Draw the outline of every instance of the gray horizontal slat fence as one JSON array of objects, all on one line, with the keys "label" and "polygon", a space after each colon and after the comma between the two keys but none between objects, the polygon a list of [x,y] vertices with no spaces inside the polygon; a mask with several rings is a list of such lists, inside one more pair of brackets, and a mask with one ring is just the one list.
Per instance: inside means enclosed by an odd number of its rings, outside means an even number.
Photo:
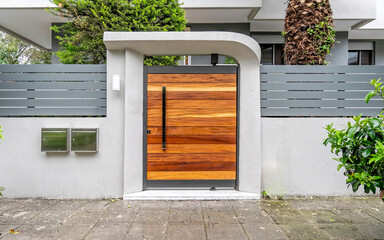
[{"label": "gray horizontal slat fence", "polygon": [[57,116],[106,116],[106,99],[107,95],[106,88],[106,65],[70,65],[59,64],[55,65],[0,65],[0,117]]},{"label": "gray horizontal slat fence", "polygon": [[382,78],[384,83],[384,66],[276,66],[261,66],[261,113],[263,117],[293,117],[297,116],[304,117],[344,117],[362,114],[365,116],[374,116],[380,113],[384,107],[383,101],[379,98],[373,98],[368,105],[364,101],[366,94],[373,90],[373,86],[369,85],[370,80]]}]

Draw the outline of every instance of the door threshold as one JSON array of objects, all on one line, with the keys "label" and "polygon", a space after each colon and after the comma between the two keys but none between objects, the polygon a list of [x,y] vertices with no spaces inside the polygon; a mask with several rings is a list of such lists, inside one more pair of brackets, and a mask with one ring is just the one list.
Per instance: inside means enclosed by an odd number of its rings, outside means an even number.
[{"label": "door threshold", "polygon": [[260,199],[261,195],[254,193],[242,192],[234,190],[218,190],[214,191],[206,190],[149,190],[147,191],[138,192],[136,193],[124,194],[123,199],[126,200],[251,200]]}]

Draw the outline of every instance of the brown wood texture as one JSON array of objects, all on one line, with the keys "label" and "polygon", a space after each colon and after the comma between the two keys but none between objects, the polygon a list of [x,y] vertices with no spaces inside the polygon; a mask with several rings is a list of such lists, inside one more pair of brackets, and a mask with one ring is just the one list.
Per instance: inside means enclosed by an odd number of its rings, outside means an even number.
[{"label": "brown wood texture", "polygon": [[[167,116],[166,114],[167,119],[172,118],[186,117],[189,118],[210,118],[215,117],[219,118],[224,117],[229,117],[236,118],[236,109],[227,108],[225,109],[196,109],[191,108],[187,109],[167,109]],[[162,116],[162,109],[148,109],[148,118],[161,118]]]},{"label": "brown wood texture", "polygon": [[151,171],[146,174],[148,175],[147,176],[148,180],[235,180],[236,178],[236,171]]},{"label": "brown wood texture", "polygon": [[226,154],[148,154],[148,171],[236,171],[236,153],[228,153]]},{"label": "brown wood texture", "polygon": [[236,83],[236,74],[148,74],[148,82],[151,83],[164,83],[168,82],[175,83],[209,83],[207,82],[214,83]]},{"label": "brown wood texture", "polygon": [[[236,118],[232,117],[213,117],[211,118],[207,117],[203,118],[193,117],[190,118],[186,117],[182,117],[178,118],[168,118],[167,121],[167,126],[236,126]],[[148,126],[153,127],[161,127],[162,125],[162,118],[160,117],[155,117],[153,118],[147,118],[147,122]]]},{"label": "brown wood texture", "polygon": [[162,91],[163,86],[167,87],[167,92],[180,91],[204,91],[202,92],[211,91],[236,91],[236,83],[149,83],[147,88],[149,92],[154,91]]},{"label": "brown wood texture", "polygon": [[[236,127],[167,127],[166,132],[167,136],[179,136],[200,135],[211,135],[215,136],[228,135],[236,135]],[[160,127],[148,127],[149,130],[151,130],[151,135],[154,136],[161,136],[162,134],[162,128]]]},{"label": "brown wood texture", "polygon": [[[236,178],[236,96],[236,74],[148,74],[148,90],[147,99],[148,103],[147,118],[148,129],[152,132],[147,135],[147,180],[232,180]],[[166,118],[167,123],[166,132],[167,145],[164,151],[162,147],[162,86],[166,86],[166,105],[167,109]]]},{"label": "brown wood texture", "polygon": [[[167,143],[170,144],[236,144],[236,137],[235,135],[229,136],[206,136],[208,135],[202,136],[184,135],[182,136],[167,136]],[[150,144],[161,144],[162,142],[162,136],[154,136],[150,134],[147,139],[147,143]]]},{"label": "brown wood texture", "polygon": [[162,150],[162,144],[148,144],[147,151],[149,153],[232,153],[236,152],[236,145],[234,144],[167,144],[166,149],[167,150]]},{"label": "brown wood texture", "polygon": [[[188,160],[182,155],[180,158],[173,161],[167,160],[169,161],[155,161],[149,160],[147,168],[148,171],[236,171],[236,162],[232,157],[232,161],[222,161],[219,159],[198,159]],[[194,155],[193,153],[188,155]],[[214,154],[209,154],[212,155]]]},{"label": "brown wood texture", "polygon": [[[166,103],[166,107],[167,109],[176,108],[236,108],[236,100],[167,100]],[[153,108],[162,108],[162,100],[158,99],[160,100],[148,100],[148,109]]]},{"label": "brown wood texture", "polygon": [[[203,92],[195,91],[197,92],[187,91],[180,91],[176,92],[168,92],[167,95],[167,100],[236,100],[236,92],[234,91],[207,91]],[[162,92],[156,91],[158,92],[148,92],[148,101],[153,100],[161,100],[162,98]]]}]

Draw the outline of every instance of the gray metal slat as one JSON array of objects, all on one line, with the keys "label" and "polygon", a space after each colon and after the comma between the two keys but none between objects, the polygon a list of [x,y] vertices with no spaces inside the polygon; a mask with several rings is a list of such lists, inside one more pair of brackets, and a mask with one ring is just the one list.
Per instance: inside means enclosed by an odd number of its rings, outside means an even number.
[{"label": "gray metal slat", "polygon": [[7,108],[0,108],[0,116],[102,116],[106,115],[106,109],[104,108],[11,108],[13,109]]},{"label": "gray metal slat", "polygon": [[106,89],[106,82],[53,82],[0,82],[0,89]]},{"label": "gray metal slat", "polygon": [[328,66],[318,66],[296,65],[262,65],[260,70],[262,74],[265,73],[303,73],[379,73],[384,74],[384,66],[342,66],[343,65],[335,66],[330,65]]},{"label": "gray metal slat", "polygon": [[[313,98],[326,99],[336,99],[340,98],[349,99],[362,99],[363,102],[365,97],[367,93],[367,91],[356,92],[346,91],[311,91],[261,91],[261,98],[272,99],[283,99],[287,98],[298,99],[309,99]],[[0,95],[1,97],[1,92]]]},{"label": "gray metal slat", "polygon": [[0,81],[102,81],[106,82],[106,74],[104,73],[85,73],[87,74],[81,73],[0,73]]},{"label": "gray metal slat", "polygon": [[61,98],[106,98],[106,91],[0,91],[0,99],[5,98],[50,98],[54,99]]},{"label": "gray metal slat", "polygon": [[361,114],[364,116],[377,116],[381,112],[381,108],[373,109],[363,109],[359,108],[353,109],[333,109],[327,108],[329,109],[323,108],[286,108],[282,109],[278,108],[261,108],[261,115],[264,117],[283,117],[281,116],[290,117],[288,116],[297,117],[308,117],[315,116],[319,117],[332,116],[337,117],[346,116],[355,116]]},{"label": "gray metal slat", "polygon": [[24,73],[30,72],[28,73],[37,72],[51,72],[64,73],[69,72],[76,73],[74,72],[83,73],[96,73],[94,72],[105,73],[106,71],[106,65],[102,64],[35,64],[33,65],[0,65],[0,73],[9,72],[26,72]]},{"label": "gray metal slat", "polygon": [[384,108],[384,103],[380,100],[371,100],[368,105],[362,100],[261,100],[261,107],[273,108],[274,107],[350,107],[369,108],[373,107],[380,108]]},{"label": "gray metal slat", "polygon": [[316,82],[318,81],[323,82],[338,82],[342,81],[347,82],[359,82],[363,83],[366,82],[368,86],[371,79],[377,79],[382,78],[384,82],[384,74],[330,74],[326,74],[319,73],[315,74],[261,74],[261,82],[297,82],[305,81],[307,82],[311,81]]},{"label": "gray metal slat", "polygon": [[261,83],[261,90],[348,90],[365,90],[368,92],[367,93],[375,89],[372,85],[365,83]]},{"label": "gray metal slat", "polygon": [[15,106],[19,107],[26,106],[37,106],[35,107],[44,106],[50,106],[55,107],[68,106],[77,107],[82,106],[95,107],[106,106],[106,99],[0,99],[0,106],[5,107],[10,107]]}]

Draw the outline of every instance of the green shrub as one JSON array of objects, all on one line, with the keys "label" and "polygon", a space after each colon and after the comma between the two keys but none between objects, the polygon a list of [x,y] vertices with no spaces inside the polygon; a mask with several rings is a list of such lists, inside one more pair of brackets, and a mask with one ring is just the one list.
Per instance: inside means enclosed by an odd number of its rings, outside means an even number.
[{"label": "green shrub", "polygon": [[[58,6],[47,10],[55,15],[71,20],[62,25],[56,25],[52,27],[52,30],[58,33],[57,39],[60,41],[61,50],[55,53],[60,59],[61,63],[72,64],[104,64],[106,61],[106,48],[103,42],[103,35],[105,31],[124,31],[128,32],[141,31],[183,31],[186,26],[185,11],[181,8],[181,4],[176,0],[80,0],[49,0]],[[180,57],[146,57],[145,63],[149,65],[176,65]]]},{"label": "green shrub", "polygon": [[[361,115],[353,117],[354,123],[348,122],[347,128],[339,130],[333,128],[333,124],[327,125],[325,129],[327,130],[328,136],[323,143],[326,147],[329,143],[331,146],[331,152],[339,156],[333,159],[340,163],[337,169],[344,168],[344,174],[347,178],[346,182],[349,187],[350,185],[355,193],[363,185],[365,193],[376,193],[376,189],[384,190],[384,115],[380,114],[378,117],[372,117],[362,118]],[[375,91],[370,92],[366,98],[367,104],[372,96],[379,95],[383,97],[383,92],[384,88],[379,87],[381,84],[379,80],[372,80],[371,84],[375,87]]]}]

